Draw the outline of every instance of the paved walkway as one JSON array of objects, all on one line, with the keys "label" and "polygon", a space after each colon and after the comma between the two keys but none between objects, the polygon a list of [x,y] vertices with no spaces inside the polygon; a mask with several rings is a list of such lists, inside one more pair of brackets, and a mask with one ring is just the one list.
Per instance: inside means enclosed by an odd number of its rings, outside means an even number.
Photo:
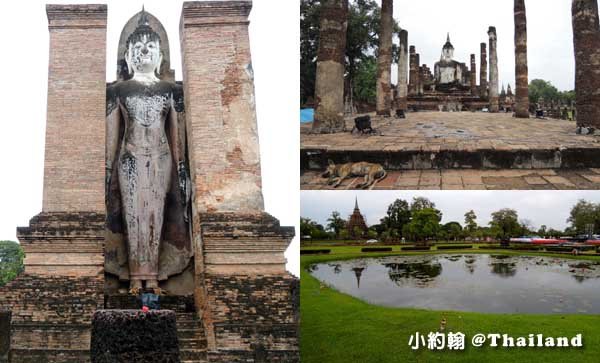
[{"label": "paved walkway", "polygon": [[[574,170],[556,169],[538,169],[536,170],[425,170],[391,171],[384,180],[376,184],[374,190],[582,190],[587,189],[600,190],[600,169],[578,169]],[[301,174],[301,190],[333,190],[327,183],[327,178],[321,178],[319,172],[307,171]],[[353,189],[362,182],[364,178],[349,178],[335,190],[344,190]]]},{"label": "paved walkway", "polygon": [[[404,151],[409,150],[432,151],[446,150],[471,151],[484,149],[507,150],[528,150],[574,148],[588,147],[593,148],[600,148],[600,136],[575,135],[575,122],[552,119],[517,119],[506,113],[493,114],[480,112],[418,112],[407,114],[407,119],[372,117],[373,126],[382,134],[378,136],[363,136],[353,135],[348,132],[327,135],[309,134],[312,124],[301,124],[301,149],[322,149],[330,151],[342,150],[381,151]],[[352,130],[354,117],[346,119],[347,130]]]}]

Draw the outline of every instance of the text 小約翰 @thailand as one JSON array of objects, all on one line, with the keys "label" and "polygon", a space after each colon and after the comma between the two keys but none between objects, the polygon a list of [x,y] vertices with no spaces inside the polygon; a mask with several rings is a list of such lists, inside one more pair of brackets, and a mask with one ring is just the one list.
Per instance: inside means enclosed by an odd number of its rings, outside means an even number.
[{"label": "text \u5c0f\u7d04\u7ff0 @thailand", "polygon": [[468,341],[472,347],[478,348],[482,347],[518,349],[519,348],[560,348],[583,347],[583,341],[582,334],[578,334],[570,337],[552,337],[541,334],[529,334],[525,336],[513,336],[508,334],[496,333],[489,333],[487,334],[479,333],[469,337],[460,332],[451,332],[447,333],[437,332],[432,332],[425,334],[418,332],[409,337],[408,345],[414,350],[426,349],[435,351],[438,350],[464,350]]}]

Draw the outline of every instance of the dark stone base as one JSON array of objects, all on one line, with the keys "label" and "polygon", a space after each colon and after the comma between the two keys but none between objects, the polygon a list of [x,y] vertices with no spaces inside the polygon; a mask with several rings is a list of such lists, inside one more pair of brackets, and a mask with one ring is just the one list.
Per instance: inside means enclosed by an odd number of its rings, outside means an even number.
[{"label": "dark stone base", "polygon": [[260,349],[254,352],[248,351],[232,351],[210,352],[208,356],[209,362],[230,363],[245,363],[249,362],[258,363],[291,363],[300,362],[299,350],[271,350],[269,351]]},{"label": "dark stone base", "polygon": [[364,151],[358,150],[336,151],[329,151],[322,149],[301,149],[301,170],[321,171],[327,169],[329,159],[338,165],[350,162],[367,162],[380,164],[387,170],[470,169],[564,169],[587,168],[600,168],[600,148],[568,148],[566,149],[510,150],[482,149],[470,151],[458,150],[442,150],[434,152],[424,152],[420,150],[384,151]]},{"label": "dark stone base", "polygon": [[169,310],[157,310],[145,312],[138,310],[99,310],[94,314],[92,322],[91,349],[91,362],[96,363],[131,362],[162,363],[176,363],[180,362],[179,348],[177,335],[176,316],[174,312]]}]

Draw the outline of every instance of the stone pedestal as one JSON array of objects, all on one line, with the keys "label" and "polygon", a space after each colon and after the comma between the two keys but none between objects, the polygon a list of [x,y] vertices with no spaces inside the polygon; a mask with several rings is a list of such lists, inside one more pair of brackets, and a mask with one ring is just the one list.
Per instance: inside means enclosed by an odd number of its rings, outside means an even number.
[{"label": "stone pedestal", "polygon": [[294,235],[293,227],[280,227],[278,221],[267,214],[247,215],[228,213],[224,214],[201,214],[203,254],[195,256],[204,267],[203,272],[198,272],[196,278],[198,289],[195,294],[205,329],[209,352],[209,361],[224,362],[253,359],[257,362],[299,362],[298,341],[298,280],[286,272],[283,254]]}]

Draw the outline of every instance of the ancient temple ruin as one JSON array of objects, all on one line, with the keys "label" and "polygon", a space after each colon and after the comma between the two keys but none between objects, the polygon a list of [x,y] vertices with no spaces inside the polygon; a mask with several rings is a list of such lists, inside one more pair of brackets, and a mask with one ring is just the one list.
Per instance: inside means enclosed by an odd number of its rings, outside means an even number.
[{"label": "ancient temple ruin", "polygon": [[408,109],[417,110],[455,111],[468,110],[480,110],[489,106],[488,96],[489,91],[487,78],[488,70],[485,42],[481,44],[480,86],[477,86],[477,74],[475,54],[471,54],[469,65],[454,59],[454,48],[448,32],[445,44],[442,47],[440,59],[434,64],[433,71],[427,65],[419,63],[420,57],[415,46],[410,46],[410,73],[408,89]]},{"label": "ancient temple ruin", "polygon": [[358,238],[363,236],[367,232],[368,228],[364,218],[360,211],[358,204],[357,197],[355,201],[355,206],[352,215],[350,215],[346,228],[350,236],[354,238]]},{"label": "ancient temple ruin", "polygon": [[43,207],[27,227],[18,227],[17,236],[26,253],[24,274],[0,289],[0,309],[12,313],[8,329],[0,332],[2,343],[8,334],[9,362],[90,362],[90,334],[92,313],[104,309],[138,309],[137,293],[143,291],[161,294],[161,308],[176,311],[180,357],[185,362],[298,361],[298,280],[286,272],[284,252],[294,235],[294,228],[280,226],[278,220],[264,212],[261,182],[260,161],[248,27],[252,1],[200,1],[183,3],[180,25],[183,82],[176,82],[170,65],[169,39],[158,18],[143,10],[131,18],[122,30],[118,49],[116,82],[105,84],[107,5],[47,5],[50,45]]}]

